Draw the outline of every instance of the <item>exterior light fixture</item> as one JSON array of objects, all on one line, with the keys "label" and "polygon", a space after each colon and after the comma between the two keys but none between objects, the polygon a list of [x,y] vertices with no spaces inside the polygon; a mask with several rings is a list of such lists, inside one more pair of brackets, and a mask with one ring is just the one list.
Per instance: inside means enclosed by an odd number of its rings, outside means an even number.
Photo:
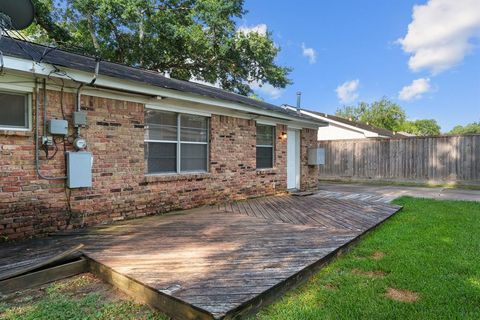
[{"label": "exterior light fixture", "polygon": [[280,138],[284,140],[287,139],[287,133],[286,132],[282,132]]}]

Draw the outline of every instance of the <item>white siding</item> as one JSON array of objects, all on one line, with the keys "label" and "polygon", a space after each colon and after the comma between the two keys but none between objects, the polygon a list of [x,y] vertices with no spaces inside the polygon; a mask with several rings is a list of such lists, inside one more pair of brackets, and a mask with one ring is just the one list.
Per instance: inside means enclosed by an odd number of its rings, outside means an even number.
[{"label": "white siding", "polygon": [[351,130],[347,128],[338,126],[335,124],[330,123],[329,126],[323,127],[319,127],[318,132],[318,141],[333,140],[359,139],[363,139],[367,138],[363,132]]}]

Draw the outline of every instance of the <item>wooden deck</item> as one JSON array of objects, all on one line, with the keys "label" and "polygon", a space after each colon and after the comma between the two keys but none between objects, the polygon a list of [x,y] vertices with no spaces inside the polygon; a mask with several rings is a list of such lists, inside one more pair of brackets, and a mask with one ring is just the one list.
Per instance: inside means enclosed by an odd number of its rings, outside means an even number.
[{"label": "wooden deck", "polygon": [[[160,216],[151,217],[83,230],[51,238],[52,251],[59,252],[58,246],[65,248],[83,243],[82,253],[90,260],[90,267],[93,272],[130,294],[160,309],[175,318],[216,319],[238,317],[253,313],[286,290],[299,284],[340,249],[399,210],[400,206],[312,196],[305,197],[281,196],[255,199],[216,207],[204,208]],[[0,257],[0,265],[9,259],[2,253]],[[12,252],[12,245],[1,252]]]},{"label": "wooden deck", "polygon": [[261,218],[269,221],[322,227],[330,230],[331,228],[361,231],[366,230],[377,224],[387,218],[392,214],[392,206],[374,202],[360,201],[356,198],[346,202],[346,198],[340,199],[335,196],[329,197],[325,197],[323,193],[319,193],[311,196],[303,197],[282,196],[258,198],[245,201],[224,204],[219,206],[219,210],[229,212],[243,214],[253,217]]}]

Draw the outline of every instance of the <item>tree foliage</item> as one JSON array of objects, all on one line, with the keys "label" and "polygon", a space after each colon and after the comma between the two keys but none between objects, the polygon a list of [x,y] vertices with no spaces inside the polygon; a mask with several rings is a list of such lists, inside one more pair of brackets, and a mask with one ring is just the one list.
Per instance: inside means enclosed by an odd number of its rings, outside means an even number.
[{"label": "tree foliage", "polygon": [[435,119],[424,119],[412,121],[407,120],[406,112],[404,110],[401,106],[384,97],[381,100],[370,103],[360,102],[356,107],[352,106],[345,106],[341,109],[337,109],[336,115],[339,116],[356,121],[372,125],[376,127],[382,128],[396,132],[400,131],[409,133],[420,136],[439,135],[441,129]]},{"label": "tree foliage", "polygon": [[458,125],[453,128],[449,133],[450,134],[457,134],[455,135],[462,134],[480,134],[480,122],[474,122],[464,126]]},{"label": "tree foliage", "polygon": [[401,131],[413,134],[419,136],[433,136],[441,134],[441,128],[438,124],[435,119],[420,119],[422,120],[409,121],[405,121],[400,130]]},{"label": "tree foliage", "polygon": [[224,89],[243,94],[252,93],[249,83],[268,83],[275,87],[284,87],[291,82],[287,77],[291,69],[275,64],[275,59],[280,49],[274,43],[270,33],[252,32],[239,32],[235,21],[241,19],[246,12],[243,7],[244,0],[61,0],[57,3],[52,0],[34,0],[36,11],[36,23],[27,30],[28,35],[37,41],[55,45],[62,48],[82,47],[87,53],[112,61],[167,73],[175,78],[188,80],[192,78],[218,84]]},{"label": "tree foliage", "polygon": [[399,131],[405,121],[406,117],[405,111],[397,104],[385,97],[370,104],[364,102],[360,102],[357,107],[347,106],[337,110],[335,115],[371,125],[393,131]]}]

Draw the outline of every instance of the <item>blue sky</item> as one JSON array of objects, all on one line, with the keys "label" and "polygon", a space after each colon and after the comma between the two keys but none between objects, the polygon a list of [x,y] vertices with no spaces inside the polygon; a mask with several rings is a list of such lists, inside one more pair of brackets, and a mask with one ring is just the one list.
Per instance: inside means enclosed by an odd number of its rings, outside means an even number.
[{"label": "blue sky", "polygon": [[[290,77],[294,83],[283,90],[278,90],[265,86],[256,92],[267,101],[276,104],[295,104],[295,93],[302,90],[302,106],[309,109],[332,113],[344,104],[355,105],[360,101],[370,102],[385,96],[400,104],[406,111],[410,119],[435,118],[446,132],[454,126],[480,120],[480,0],[446,0],[416,1],[402,0],[298,1],[247,0],[244,7],[249,11],[239,25],[246,30],[252,29],[262,32],[266,27],[282,50],[277,59],[278,64],[293,67]],[[419,6],[413,15],[414,4]],[[405,39],[401,44],[397,39]]]}]

